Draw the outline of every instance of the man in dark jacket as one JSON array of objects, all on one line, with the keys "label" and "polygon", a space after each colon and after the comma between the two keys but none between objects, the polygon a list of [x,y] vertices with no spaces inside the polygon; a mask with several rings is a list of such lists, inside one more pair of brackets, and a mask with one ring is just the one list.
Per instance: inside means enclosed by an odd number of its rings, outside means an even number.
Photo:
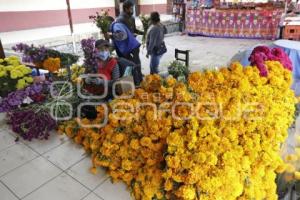
[{"label": "man in dark jacket", "polygon": [[[123,3],[123,11],[120,15],[116,20],[112,26],[113,40],[119,57],[123,57],[135,63],[136,64],[138,73],[140,77],[141,80],[143,76],[143,75],[141,71],[141,63],[139,55],[140,51],[139,46],[140,48],[140,45],[136,45],[134,39],[129,36],[132,34],[134,38],[137,35],[141,35],[144,33],[136,28],[135,19],[133,16],[133,8],[134,4],[129,0],[128,0]],[[127,50],[130,49],[130,53],[123,53],[121,48],[125,49],[123,48],[128,44],[128,48],[126,47]],[[129,35],[124,28],[122,28],[121,24],[125,25],[130,32],[131,34]],[[135,47],[132,49],[131,51],[131,47]]]}]

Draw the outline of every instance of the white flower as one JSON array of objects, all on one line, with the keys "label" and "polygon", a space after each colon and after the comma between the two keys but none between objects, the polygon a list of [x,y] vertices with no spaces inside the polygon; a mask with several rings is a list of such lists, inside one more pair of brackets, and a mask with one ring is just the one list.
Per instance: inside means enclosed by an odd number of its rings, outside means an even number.
[{"label": "white flower", "polygon": [[30,104],[34,101],[29,97],[26,97],[23,101],[23,104]]}]

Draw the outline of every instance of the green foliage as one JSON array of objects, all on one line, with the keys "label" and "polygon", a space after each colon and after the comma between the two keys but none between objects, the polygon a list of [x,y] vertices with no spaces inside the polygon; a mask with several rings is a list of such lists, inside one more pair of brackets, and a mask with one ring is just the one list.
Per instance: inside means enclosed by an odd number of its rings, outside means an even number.
[{"label": "green foliage", "polygon": [[173,61],[168,68],[168,70],[169,74],[173,76],[175,78],[181,81],[185,81],[188,76],[189,72],[189,71],[188,67],[183,64],[182,62],[178,61]]}]

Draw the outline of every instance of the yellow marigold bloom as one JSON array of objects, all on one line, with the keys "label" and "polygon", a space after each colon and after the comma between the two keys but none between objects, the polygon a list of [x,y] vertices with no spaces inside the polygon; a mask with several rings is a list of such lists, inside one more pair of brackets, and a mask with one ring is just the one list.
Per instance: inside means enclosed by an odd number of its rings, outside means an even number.
[{"label": "yellow marigold bloom", "polygon": [[6,71],[0,71],[0,77],[4,77],[8,75],[7,74]]},{"label": "yellow marigold bloom", "polygon": [[276,170],[276,172],[280,174],[284,172],[285,171],[287,166],[284,164],[283,164],[279,166],[278,167]]},{"label": "yellow marigold bloom", "polygon": [[135,150],[138,150],[140,146],[139,144],[139,140],[135,139],[133,139],[132,141],[131,139],[130,146],[131,148]]},{"label": "yellow marigold bloom", "polygon": [[147,147],[149,147],[152,143],[151,139],[148,137],[143,137],[140,142],[142,146]]},{"label": "yellow marigold bloom", "polygon": [[200,164],[205,162],[206,161],[206,157],[205,153],[200,152],[195,154],[194,153],[193,159],[195,162]]},{"label": "yellow marigold bloom", "polygon": [[119,133],[119,134],[116,135],[114,139],[114,142],[117,143],[121,143],[125,138],[124,134]]},{"label": "yellow marigold bloom", "polygon": [[296,136],[296,141],[299,146],[300,144],[300,136]]},{"label": "yellow marigold bloom", "polygon": [[298,160],[297,156],[293,154],[289,155],[288,154],[285,158],[286,162],[294,162]]},{"label": "yellow marigold bloom", "polygon": [[14,70],[10,71],[10,77],[13,79],[15,79],[19,77],[18,71]]},{"label": "yellow marigold bloom", "polygon": [[132,169],[132,162],[128,160],[123,160],[122,163],[122,167],[123,169],[128,171]]},{"label": "yellow marigold bloom", "polygon": [[45,69],[51,72],[55,72],[59,70],[61,63],[60,58],[54,58],[50,57],[46,59],[43,63],[43,65],[44,69]]},{"label": "yellow marigold bloom", "polygon": [[33,82],[33,78],[31,77],[24,77],[25,81],[28,83],[32,83]]},{"label": "yellow marigold bloom", "polygon": [[17,89],[22,89],[26,87],[24,86],[28,86],[27,85],[24,79],[19,79],[16,86]]},{"label": "yellow marigold bloom", "polygon": [[291,164],[287,164],[286,166],[286,170],[284,170],[288,173],[294,173],[296,171],[295,166]]},{"label": "yellow marigold bloom", "polygon": [[177,196],[180,197],[185,200],[194,200],[196,197],[196,192],[194,187],[187,185],[182,186],[180,187],[178,193],[177,191]]},{"label": "yellow marigold bloom", "polygon": [[165,181],[164,187],[166,191],[169,191],[173,189],[173,182],[169,179]]},{"label": "yellow marigold bloom", "polygon": [[216,165],[218,161],[218,159],[216,155],[210,154],[207,159],[207,163],[211,165]]},{"label": "yellow marigold bloom", "polygon": [[298,157],[299,159],[300,157],[300,148],[298,147],[296,147],[295,150],[295,152]]},{"label": "yellow marigold bloom", "polygon": [[296,172],[295,171],[294,176],[296,180],[300,180],[300,172]]},{"label": "yellow marigold bloom", "polygon": [[176,79],[171,76],[169,76],[168,78],[167,76],[166,82],[168,87],[174,87],[177,81],[176,80]]},{"label": "yellow marigold bloom", "polygon": [[24,75],[31,73],[33,71],[28,67],[27,67],[24,65],[20,65],[19,68],[20,66],[19,71],[21,71],[23,74]]},{"label": "yellow marigold bloom", "polygon": [[90,167],[90,172],[95,175],[97,174],[97,168],[96,167],[92,167],[91,169]]}]

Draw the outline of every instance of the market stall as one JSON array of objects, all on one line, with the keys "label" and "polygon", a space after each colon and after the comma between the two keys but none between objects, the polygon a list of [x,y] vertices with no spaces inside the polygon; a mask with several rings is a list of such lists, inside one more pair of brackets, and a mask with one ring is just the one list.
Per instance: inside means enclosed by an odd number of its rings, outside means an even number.
[{"label": "market stall", "polygon": [[240,38],[263,39],[276,39],[279,25],[282,14],[284,10],[278,6],[273,6],[270,5],[266,6],[262,6],[260,10],[259,8],[254,9],[253,6],[226,6],[227,8],[221,6],[211,9],[207,9],[200,6],[195,6],[187,8],[186,19],[186,31],[189,35],[194,36],[224,37],[229,38]]}]

